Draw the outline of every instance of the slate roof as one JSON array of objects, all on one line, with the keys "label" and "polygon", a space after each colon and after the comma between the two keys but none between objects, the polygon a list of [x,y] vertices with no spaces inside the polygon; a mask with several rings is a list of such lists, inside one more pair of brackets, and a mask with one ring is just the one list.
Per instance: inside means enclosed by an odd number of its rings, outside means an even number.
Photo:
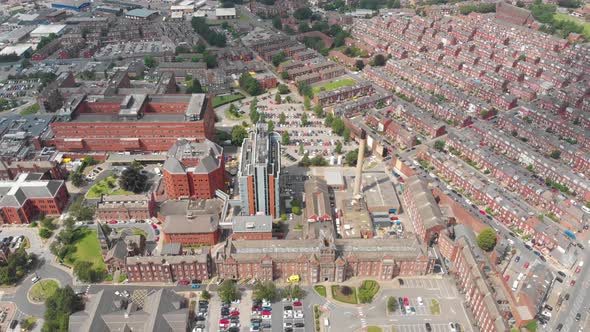
[{"label": "slate roof", "polygon": [[[165,162],[163,168],[171,174],[184,174],[187,172],[191,172],[197,174],[207,174],[220,167],[220,160],[223,156],[223,148],[211,141],[207,140],[198,143],[185,140],[180,140],[168,150],[168,158]],[[184,167],[189,165],[183,165],[183,161],[187,161],[187,164],[195,165],[195,160],[198,160],[195,167],[186,168]]]},{"label": "slate roof", "polygon": [[54,198],[60,188],[64,184],[64,180],[37,180],[31,181],[31,178],[28,173],[23,173],[14,181],[4,181],[0,182],[0,207],[20,207],[25,203],[27,199],[38,198]]}]

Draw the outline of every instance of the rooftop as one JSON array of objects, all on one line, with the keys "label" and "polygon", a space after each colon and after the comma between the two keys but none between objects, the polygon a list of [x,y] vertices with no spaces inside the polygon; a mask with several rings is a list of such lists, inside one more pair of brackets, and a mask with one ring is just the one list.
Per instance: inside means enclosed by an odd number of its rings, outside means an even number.
[{"label": "rooftop", "polygon": [[58,191],[64,184],[64,180],[37,180],[38,177],[33,173],[24,173],[19,175],[17,179],[13,181],[0,181],[0,207],[21,207],[28,199],[35,198],[54,198]]},{"label": "rooftop", "polygon": [[135,9],[127,11],[125,14],[126,16],[130,16],[142,18],[147,18],[151,16],[152,15],[157,14],[157,11],[150,10],[142,8],[138,8],[140,9]]},{"label": "rooftop", "polygon": [[232,229],[234,233],[270,233],[272,230],[272,216],[264,216],[256,215],[254,216],[234,216],[232,223]]}]

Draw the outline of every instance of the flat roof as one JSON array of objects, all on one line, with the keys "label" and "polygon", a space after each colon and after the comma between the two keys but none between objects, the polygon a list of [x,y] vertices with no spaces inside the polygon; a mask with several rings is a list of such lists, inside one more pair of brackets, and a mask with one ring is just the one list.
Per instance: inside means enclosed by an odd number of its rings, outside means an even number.
[{"label": "flat roof", "polygon": [[6,47],[0,51],[0,55],[4,55],[15,54],[18,56],[20,56],[26,52],[26,51],[31,50],[32,52],[32,45],[30,44],[16,44],[18,45],[8,46]]},{"label": "flat roof", "polygon": [[362,181],[362,190],[368,209],[372,210],[372,208],[395,208],[399,209],[400,205],[395,192],[395,189],[388,175],[384,173],[364,173]]},{"label": "flat roof", "polygon": [[256,215],[254,216],[235,216],[233,219],[233,224],[232,228],[234,233],[257,233],[261,232],[270,233],[272,230],[272,216],[260,216]]},{"label": "flat roof", "polygon": [[125,15],[129,16],[133,16],[137,17],[146,18],[152,15],[157,13],[157,11],[150,10],[142,8],[138,8],[140,9],[134,9],[126,12]]},{"label": "flat roof", "polygon": [[218,16],[235,16],[236,14],[236,9],[234,8],[216,8],[215,11],[215,15]]},{"label": "flat roof", "polygon": [[36,35],[49,34],[53,33],[58,34],[63,31],[66,27],[66,25],[57,24],[54,24],[50,25],[41,25],[31,32],[31,35]]}]

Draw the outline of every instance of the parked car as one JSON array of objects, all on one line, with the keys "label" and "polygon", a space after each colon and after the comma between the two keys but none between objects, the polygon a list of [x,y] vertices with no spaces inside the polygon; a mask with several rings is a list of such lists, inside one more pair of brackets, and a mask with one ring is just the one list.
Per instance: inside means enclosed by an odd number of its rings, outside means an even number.
[{"label": "parked car", "polygon": [[425,323],[426,330],[429,332],[433,331],[432,330],[432,328],[430,324],[431,323]]}]

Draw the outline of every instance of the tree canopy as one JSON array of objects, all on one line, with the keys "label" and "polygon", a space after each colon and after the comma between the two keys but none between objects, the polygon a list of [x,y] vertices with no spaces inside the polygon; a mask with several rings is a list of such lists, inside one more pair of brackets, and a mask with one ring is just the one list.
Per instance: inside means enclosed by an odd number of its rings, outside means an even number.
[{"label": "tree canopy", "polygon": [[146,186],[147,182],[147,176],[141,172],[141,168],[134,166],[130,166],[132,167],[128,167],[123,171],[119,180],[119,184],[122,189],[136,193],[138,193],[144,190]]},{"label": "tree canopy", "polygon": [[483,250],[487,252],[489,252],[493,250],[496,244],[497,238],[496,233],[492,228],[488,227],[481,231],[481,232],[477,237],[477,242],[479,247]]},{"label": "tree canopy", "polygon": [[234,125],[236,126],[232,127],[231,134],[231,139],[232,145],[239,146],[241,145],[243,141],[248,135],[247,131],[244,127],[239,125]]},{"label": "tree canopy", "polygon": [[20,248],[13,253],[8,255],[7,260],[0,263],[0,283],[4,285],[10,285],[15,283],[22,279],[26,274],[36,263],[37,257],[33,254],[28,255],[24,248]]},{"label": "tree canopy", "polygon": [[69,318],[72,313],[82,310],[84,308],[82,298],[78,297],[70,286],[65,286],[67,287],[57,289],[54,294],[48,297],[45,303],[46,310],[44,316],[44,324],[42,328],[42,332],[68,332]]},{"label": "tree canopy", "polygon": [[240,76],[239,80],[239,84],[241,88],[245,90],[248,94],[256,96],[256,95],[260,95],[263,91],[263,89],[259,82],[249,74],[248,73],[244,73]]},{"label": "tree canopy", "polygon": [[196,32],[201,36],[211,45],[219,47],[225,47],[227,42],[225,34],[223,33],[212,30],[206,22],[205,18],[199,17],[193,17],[191,23],[194,30]]},{"label": "tree canopy", "polygon": [[257,300],[261,300],[265,299],[269,301],[273,301],[277,299],[278,293],[274,282],[268,281],[259,282],[254,286],[253,293],[253,299]]},{"label": "tree canopy", "polygon": [[218,293],[222,301],[222,302],[229,303],[239,298],[239,293],[236,285],[234,281],[230,280],[225,280],[220,286],[218,290]]}]

